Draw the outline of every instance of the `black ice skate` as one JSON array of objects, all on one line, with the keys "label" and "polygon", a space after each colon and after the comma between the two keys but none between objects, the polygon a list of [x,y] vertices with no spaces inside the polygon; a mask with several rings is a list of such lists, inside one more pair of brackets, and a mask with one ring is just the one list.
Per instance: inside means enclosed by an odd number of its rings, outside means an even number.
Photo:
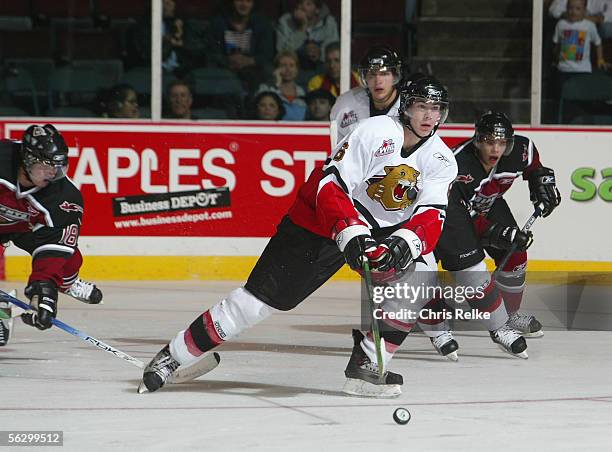
[{"label": "black ice skate", "polygon": [[383,378],[380,377],[377,363],[371,361],[360,345],[365,336],[358,330],[353,330],[352,333],[354,341],[354,345],[350,359],[345,372],[347,380],[342,391],[347,394],[365,397],[395,397],[401,394],[401,386],[403,383],[403,377],[399,374],[387,371],[383,373]]},{"label": "black ice skate", "polygon": [[504,351],[510,354],[525,359],[529,358],[526,351],[527,345],[525,338],[516,330],[511,327],[507,323],[496,330],[490,332],[491,339]]},{"label": "black ice skate", "polygon": [[93,283],[77,278],[71,286],[67,289],[62,291],[64,293],[82,302],[89,304],[98,304],[102,303],[103,295],[100,289]]},{"label": "black ice skate", "polygon": [[164,385],[174,372],[180,365],[172,356],[169,349],[169,344],[162,348],[144,369],[143,379],[138,388],[138,393],[142,393],[146,391],[153,392],[164,386]]},{"label": "black ice skate", "polygon": [[542,329],[542,325],[533,315],[523,314],[517,311],[511,314],[507,323],[509,326],[517,330],[526,338],[537,338],[541,337],[545,334]]},{"label": "black ice skate", "polygon": [[451,332],[446,330],[439,335],[434,338],[429,338],[432,344],[436,350],[440,355],[445,357],[452,361],[458,361],[457,351],[459,347]]}]

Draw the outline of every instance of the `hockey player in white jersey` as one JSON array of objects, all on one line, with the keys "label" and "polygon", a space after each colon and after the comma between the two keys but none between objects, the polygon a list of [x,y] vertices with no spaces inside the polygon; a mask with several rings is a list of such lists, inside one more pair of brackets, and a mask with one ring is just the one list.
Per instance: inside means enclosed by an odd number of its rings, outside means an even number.
[{"label": "hockey player in white jersey", "polygon": [[[453,154],[435,132],[448,115],[448,94],[436,79],[425,78],[400,88],[401,101],[398,118],[383,116],[366,119],[334,149],[323,167],[315,169],[299,191],[296,200],[280,223],[243,287],[236,289],[198,317],[184,330],[179,332],[146,366],[139,392],[154,391],[161,388],[178,367],[192,365],[209,351],[274,313],[293,309],[323,284],[346,263],[358,272],[366,260],[379,275],[395,275],[408,282],[415,275],[434,280],[437,268],[432,252],[441,233],[450,187],[458,172]],[[355,330],[353,351],[345,372],[347,393],[372,396],[395,396],[401,392],[402,375],[387,371],[379,378],[375,348],[370,335]],[[384,343],[383,362],[388,362],[415,323],[393,322],[381,332]],[[411,308],[416,310],[430,300],[416,298]]]},{"label": "hockey player in white jersey", "polygon": [[386,46],[376,46],[369,49],[360,62],[358,70],[363,87],[356,87],[338,96],[330,114],[330,120],[336,122],[337,130],[337,139],[334,143],[340,142],[343,138],[356,128],[358,122],[370,117],[381,115],[398,116],[399,98],[397,87],[402,75],[401,60],[396,52]]},{"label": "hockey player in white jersey", "polygon": [[[402,77],[402,68],[401,59],[395,51],[385,46],[374,46],[368,50],[360,62],[358,70],[363,87],[354,88],[344,93],[338,97],[330,114],[330,120],[336,122],[336,136],[332,137],[332,142],[337,143],[357,127],[358,123],[370,117],[385,115],[393,117],[399,117],[400,96],[397,87]],[[453,361],[458,361],[457,351],[459,347],[451,332],[447,328],[447,321],[435,325],[439,329],[439,334],[431,338],[432,344],[439,354]],[[402,81],[406,82],[426,77],[424,74],[416,73]],[[419,321],[419,325],[424,331],[433,329],[433,325]]]}]

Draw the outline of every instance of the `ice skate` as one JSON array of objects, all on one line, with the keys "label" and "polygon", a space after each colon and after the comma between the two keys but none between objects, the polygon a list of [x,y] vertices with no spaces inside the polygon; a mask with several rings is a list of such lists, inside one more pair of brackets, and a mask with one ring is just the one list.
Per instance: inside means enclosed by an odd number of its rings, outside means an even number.
[{"label": "ice skate", "polygon": [[429,338],[432,344],[438,353],[442,356],[447,358],[452,361],[458,361],[458,356],[457,351],[459,347],[457,342],[450,331],[445,331],[439,335],[434,338]]},{"label": "ice skate", "polygon": [[[10,337],[10,333],[12,328],[13,321],[11,318],[5,319],[0,319],[0,346],[5,346],[8,342]],[[0,307],[0,311],[1,310],[5,309]]]},{"label": "ice skate", "polygon": [[[8,343],[13,325],[12,310],[11,304],[8,302],[4,302],[0,301],[0,346],[4,346]],[[10,296],[15,297],[17,294],[15,290],[12,290],[9,294]]]},{"label": "ice skate", "polygon": [[377,363],[371,361],[367,354],[363,350],[361,344],[364,337],[362,333],[358,330],[353,330],[354,345],[350,359],[345,372],[347,379],[342,391],[347,394],[365,397],[395,397],[401,394],[401,386],[403,383],[403,377],[399,374],[387,371],[383,375],[382,380],[379,374]]},{"label": "ice skate", "polygon": [[520,313],[518,311],[511,314],[507,323],[509,326],[517,330],[526,338],[538,338],[543,336],[542,324],[532,315]]},{"label": "ice skate", "polygon": [[529,358],[526,351],[527,345],[526,341],[519,331],[515,330],[506,323],[496,330],[489,332],[492,340],[504,351],[510,354],[525,359]]},{"label": "ice skate", "polygon": [[143,374],[143,378],[138,388],[138,393],[142,394],[147,391],[153,392],[163,387],[166,382],[173,374],[180,365],[172,356],[168,344],[163,349],[161,349],[145,368]]},{"label": "ice skate", "polygon": [[101,304],[102,302],[103,295],[100,289],[93,283],[77,278],[71,286],[67,289],[62,291],[64,293],[82,302],[89,304]]}]

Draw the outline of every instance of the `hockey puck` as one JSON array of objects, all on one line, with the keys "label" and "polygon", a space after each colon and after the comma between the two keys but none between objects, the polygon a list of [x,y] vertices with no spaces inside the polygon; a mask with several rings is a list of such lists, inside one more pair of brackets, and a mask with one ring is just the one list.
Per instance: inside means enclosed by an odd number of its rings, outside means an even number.
[{"label": "hockey puck", "polygon": [[411,419],[411,415],[409,411],[407,409],[403,408],[398,408],[393,412],[393,417],[394,421],[398,424],[403,425],[407,424],[410,420]]}]

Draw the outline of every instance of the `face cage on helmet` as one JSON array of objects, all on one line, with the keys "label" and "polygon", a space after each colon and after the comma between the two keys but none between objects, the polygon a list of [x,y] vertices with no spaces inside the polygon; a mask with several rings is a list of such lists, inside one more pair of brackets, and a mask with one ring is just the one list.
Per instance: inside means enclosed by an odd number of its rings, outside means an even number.
[{"label": "face cage on helmet", "polygon": [[476,142],[481,143],[487,138],[492,138],[493,140],[497,140],[502,139],[506,140],[506,147],[503,153],[503,156],[508,156],[512,152],[514,144],[514,136],[508,138],[504,135],[488,134],[476,134]]},{"label": "face cage on helmet", "polygon": [[362,67],[358,69],[358,73],[363,87],[367,88],[367,74],[373,71],[378,72],[390,71],[393,75],[393,85],[397,85],[401,78],[401,73],[400,66],[380,66],[376,66]]},{"label": "face cage on helmet", "polygon": [[449,108],[449,103],[447,102],[419,97],[412,97],[407,100],[407,105],[402,112],[400,119],[406,118],[409,122],[412,118],[409,112],[410,108],[417,102],[422,102],[428,104],[438,104],[441,106],[440,111],[440,119],[437,121],[436,126],[437,127],[445,122],[448,116]]},{"label": "face cage on helmet", "polygon": [[56,174],[52,180],[50,181],[54,182],[63,178],[67,176],[68,163],[63,164],[54,162],[53,161],[41,159],[34,156],[29,152],[25,152],[23,156],[23,164],[26,171],[30,174],[30,170],[33,165],[37,163],[50,167],[56,167]]}]

